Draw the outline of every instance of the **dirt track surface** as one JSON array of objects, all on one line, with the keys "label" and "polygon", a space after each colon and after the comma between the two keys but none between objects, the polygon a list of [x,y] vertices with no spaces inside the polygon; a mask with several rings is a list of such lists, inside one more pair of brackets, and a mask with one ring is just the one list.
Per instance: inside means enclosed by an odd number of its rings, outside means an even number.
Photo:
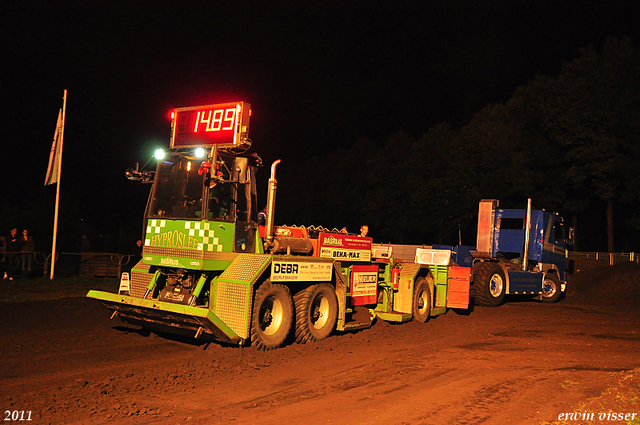
[{"label": "dirt track surface", "polygon": [[[640,267],[632,264],[575,278],[573,288],[565,300],[551,305],[533,301],[508,303],[498,308],[477,307],[466,315],[451,311],[426,323],[389,324],[379,320],[372,328],[360,332],[334,335],[318,343],[294,345],[267,352],[212,343],[199,345],[143,333],[116,320],[110,320],[108,311],[95,300],[79,298],[0,305],[0,408],[4,411],[32,411],[32,424],[210,424],[214,423],[253,424],[540,424],[557,421],[560,413],[574,411],[614,387],[640,367],[640,315],[637,307],[640,278]],[[617,408],[601,397],[590,409],[608,412]],[[640,413],[639,404],[625,411]],[[597,421],[591,423],[628,423]]]}]

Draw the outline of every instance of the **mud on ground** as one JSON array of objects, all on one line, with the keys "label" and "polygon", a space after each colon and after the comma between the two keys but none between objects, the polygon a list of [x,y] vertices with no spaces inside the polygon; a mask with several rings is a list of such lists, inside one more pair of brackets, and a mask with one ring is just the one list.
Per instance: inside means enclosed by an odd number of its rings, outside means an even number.
[{"label": "mud on ground", "polygon": [[317,424],[473,424],[628,423],[624,421],[559,420],[560,414],[573,412],[640,413],[640,355],[640,266],[632,263],[595,269],[584,269],[572,277],[566,298],[557,304],[512,300],[497,308],[476,307],[470,312],[451,311],[426,323],[390,324],[378,321],[372,328],[358,332],[334,335],[318,343],[289,346],[269,352],[217,344],[203,344],[145,334],[137,328],[109,319],[109,312],[96,301],[82,298],[0,304],[0,406],[3,412],[31,412],[33,424],[271,424],[284,423]]}]

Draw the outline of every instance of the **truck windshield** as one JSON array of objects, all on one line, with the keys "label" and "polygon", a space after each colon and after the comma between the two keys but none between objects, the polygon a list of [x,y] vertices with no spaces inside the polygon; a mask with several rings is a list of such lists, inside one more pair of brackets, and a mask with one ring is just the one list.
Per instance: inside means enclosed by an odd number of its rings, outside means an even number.
[{"label": "truck windshield", "polygon": [[500,222],[498,226],[500,230],[524,230],[524,224],[525,220],[521,218],[511,218],[501,217]]},{"label": "truck windshield", "polygon": [[228,184],[218,183],[211,186],[209,190],[208,211],[208,218],[212,220],[223,221],[235,221],[234,213],[236,210],[234,199],[235,199],[234,193],[235,189],[232,184]]},{"label": "truck windshield", "polygon": [[198,171],[200,163],[198,161],[182,157],[173,157],[160,163],[156,175],[154,193],[151,206],[151,216],[173,218],[200,218],[202,211],[202,199],[204,180],[204,175],[199,175]]}]

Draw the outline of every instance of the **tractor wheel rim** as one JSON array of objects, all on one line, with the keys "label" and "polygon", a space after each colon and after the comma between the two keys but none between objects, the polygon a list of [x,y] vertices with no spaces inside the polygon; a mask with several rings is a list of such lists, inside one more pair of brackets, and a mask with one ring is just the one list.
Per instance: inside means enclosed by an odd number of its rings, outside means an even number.
[{"label": "tractor wheel rim", "polygon": [[504,284],[502,277],[498,274],[494,274],[491,278],[490,283],[490,287],[489,288],[490,292],[493,297],[497,297],[502,293]]},{"label": "tractor wheel rim", "polygon": [[419,292],[418,303],[418,311],[420,315],[421,315],[425,314],[428,305],[427,292],[423,290]]},{"label": "tractor wheel rim", "polygon": [[265,302],[261,310],[260,322],[263,333],[267,335],[273,335],[278,331],[283,321],[284,309],[281,301],[274,297],[265,300]]},{"label": "tractor wheel rim", "polygon": [[543,296],[548,297],[552,297],[557,291],[557,287],[554,281],[550,279],[545,279],[545,283],[543,289]]},{"label": "tractor wheel rim", "polygon": [[321,329],[328,323],[330,307],[328,299],[322,295],[318,295],[314,300],[311,306],[311,320],[312,324],[315,329]]}]

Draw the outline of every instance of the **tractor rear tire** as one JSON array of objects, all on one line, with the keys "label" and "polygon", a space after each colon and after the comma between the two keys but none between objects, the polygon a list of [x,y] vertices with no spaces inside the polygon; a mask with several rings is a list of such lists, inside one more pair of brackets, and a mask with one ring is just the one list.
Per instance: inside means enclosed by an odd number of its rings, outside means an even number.
[{"label": "tractor rear tire", "polygon": [[302,344],[308,342],[321,340],[329,336],[332,332],[336,324],[338,311],[337,300],[334,289],[330,284],[316,284],[302,290],[295,295],[294,299],[296,314],[296,321],[295,338],[296,342]]},{"label": "tractor rear tire", "polygon": [[413,319],[419,322],[424,323],[428,321],[430,314],[432,299],[431,291],[428,283],[424,277],[419,277],[415,282],[415,286],[413,308]]},{"label": "tractor rear tire", "polygon": [[544,279],[542,297],[542,301],[550,303],[554,303],[558,301],[561,297],[562,293],[560,281],[556,273],[547,273]]},{"label": "tractor rear tire", "polygon": [[504,300],[506,289],[506,279],[502,267],[495,263],[484,262],[474,268],[473,272],[474,276],[474,282],[472,286],[472,294],[476,305],[492,307],[498,307]]},{"label": "tractor rear tire", "polygon": [[287,286],[279,284],[273,284],[267,279],[256,291],[253,306],[251,332],[252,344],[261,350],[269,350],[280,347],[285,343],[291,328],[293,313],[293,306],[290,292]]}]

